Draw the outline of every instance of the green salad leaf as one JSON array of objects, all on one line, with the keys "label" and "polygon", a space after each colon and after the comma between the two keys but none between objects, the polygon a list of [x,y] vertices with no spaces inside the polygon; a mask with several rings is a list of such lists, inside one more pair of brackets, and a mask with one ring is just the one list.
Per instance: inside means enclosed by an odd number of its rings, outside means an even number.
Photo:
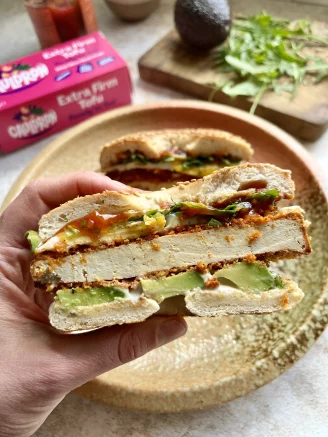
[{"label": "green salad leaf", "polygon": [[[80,233],[79,229],[76,228],[70,225],[69,225],[65,227],[65,232],[66,236],[70,238],[70,237],[74,237],[76,234]],[[82,225],[81,227],[83,227]]]},{"label": "green salad leaf", "polygon": [[196,167],[200,167],[206,164],[210,163],[214,161],[214,157],[210,156],[206,156],[202,157],[200,156],[198,157],[189,157],[183,160],[183,162],[182,167],[185,169]]},{"label": "green salad leaf", "polygon": [[323,58],[308,55],[305,50],[309,43],[319,45],[328,46],[328,41],[313,35],[310,22],[306,20],[300,20],[293,22],[286,19],[275,18],[263,11],[260,15],[244,16],[239,17],[233,21],[229,37],[225,43],[216,50],[214,58],[214,65],[220,72],[229,73],[226,80],[210,84],[214,88],[211,97],[219,90],[233,98],[240,96],[253,97],[253,102],[250,112],[254,113],[263,95],[269,90],[279,94],[283,91],[291,93],[292,99],[296,95],[298,86],[308,80],[315,84],[324,79],[328,73],[328,63]]},{"label": "green salad leaf", "polygon": [[221,226],[221,222],[213,218],[212,217],[208,223],[209,226],[217,227]]},{"label": "green salad leaf", "polygon": [[172,206],[166,213],[172,213],[181,212],[188,209],[199,210],[199,215],[224,216],[233,216],[239,211],[246,208],[250,208],[252,206],[247,202],[239,202],[231,204],[221,209],[215,208],[201,203],[191,202],[186,201],[184,202],[180,202]]},{"label": "green salad leaf", "polygon": [[227,166],[239,164],[240,160],[233,159],[231,156],[216,157],[214,156],[199,156],[195,157],[189,156],[181,156],[181,157],[173,155],[164,156],[163,158],[153,160],[148,158],[144,155],[142,153],[132,152],[121,162],[125,164],[135,161],[139,161],[143,164],[152,163],[168,162],[181,161],[183,169],[187,169],[195,167],[201,167],[207,164],[216,162],[219,164],[223,164]]},{"label": "green salad leaf", "polygon": [[[238,212],[242,210],[250,210],[252,207],[251,201],[254,200],[273,202],[279,197],[279,190],[266,190],[246,197],[245,201],[241,201],[230,204],[225,207],[220,209],[201,203],[193,202],[189,201],[179,202],[165,209],[155,209],[145,212],[144,215],[149,218],[156,217],[161,214],[165,216],[166,218],[171,215],[178,215],[189,210],[196,210],[200,216],[212,216],[208,223],[211,226],[220,226],[221,222],[217,219],[235,217]],[[72,237],[80,231],[69,226],[68,226],[65,231],[68,237]],[[128,222],[142,221],[144,216],[139,214],[135,214],[128,218]],[[198,215],[194,213],[193,215]]]},{"label": "green salad leaf", "polygon": [[143,154],[139,153],[131,153],[130,157],[125,161],[129,162],[137,160],[138,161],[139,161],[144,164],[145,164],[151,161],[150,160],[146,158]]},{"label": "green salad leaf", "polygon": [[226,166],[231,166],[238,165],[240,162],[240,160],[230,158],[226,157],[221,157],[220,161]]},{"label": "green salad leaf", "polygon": [[247,199],[250,200],[255,200],[255,199],[267,201],[272,201],[276,200],[279,196],[279,191],[277,190],[268,190],[266,191],[261,192],[248,196]]}]

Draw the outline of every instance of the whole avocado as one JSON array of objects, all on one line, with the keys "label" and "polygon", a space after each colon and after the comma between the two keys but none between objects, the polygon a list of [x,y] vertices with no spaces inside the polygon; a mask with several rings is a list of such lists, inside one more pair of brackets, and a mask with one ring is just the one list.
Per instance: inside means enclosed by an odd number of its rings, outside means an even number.
[{"label": "whole avocado", "polygon": [[182,40],[189,45],[201,49],[209,50],[225,41],[229,33],[231,23],[230,12],[230,8],[227,0],[177,0],[175,7],[175,24]]}]

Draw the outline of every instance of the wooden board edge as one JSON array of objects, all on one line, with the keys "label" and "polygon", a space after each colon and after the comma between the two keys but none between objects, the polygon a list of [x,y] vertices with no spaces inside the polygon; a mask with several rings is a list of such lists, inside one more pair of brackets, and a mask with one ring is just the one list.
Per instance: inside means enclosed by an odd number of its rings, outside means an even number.
[{"label": "wooden board edge", "polygon": [[[176,29],[172,29],[167,33],[152,47],[145,52],[138,60],[138,68],[140,77],[144,80],[153,84],[172,89],[200,99],[230,106],[247,111],[250,110],[253,100],[252,98],[237,97],[234,100],[219,90],[216,92],[211,100],[209,99],[214,90],[213,87],[203,84],[194,82],[181,76],[177,76],[166,71],[165,72],[148,63],[148,58],[152,53],[157,51],[162,42],[171,37],[176,33]],[[278,116],[277,112],[269,107],[259,104],[255,114],[274,123],[291,134],[305,141],[317,141],[328,128],[328,118],[320,122],[316,123],[310,120],[300,119],[290,114],[284,114],[283,118]],[[192,87],[194,92],[189,92]]]},{"label": "wooden board edge", "polygon": [[[179,79],[174,75],[149,66],[141,62],[142,58],[139,59],[138,66],[140,77],[144,80],[153,84],[166,87],[190,95],[189,86],[192,82],[194,91],[193,96],[203,100],[208,101],[213,89],[209,86],[198,84],[187,79],[179,77]],[[264,106],[259,105],[256,111],[256,115],[274,123],[291,134],[303,140],[310,141],[315,141],[319,139],[328,127],[328,123],[317,124],[285,114],[285,118],[278,117],[276,111]],[[233,99],[223,93],[218,91],[213,97],[212,102],[223,104],[247,111],[249,111],[251,105],[251,101],[240,97]],[[152,74],[156,71],[156,75]]]}]

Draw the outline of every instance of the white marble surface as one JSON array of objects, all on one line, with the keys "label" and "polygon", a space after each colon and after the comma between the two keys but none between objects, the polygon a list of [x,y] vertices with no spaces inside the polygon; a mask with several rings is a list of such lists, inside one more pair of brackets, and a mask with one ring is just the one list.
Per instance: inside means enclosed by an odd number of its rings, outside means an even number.
[{"label": "white marble surface", "polygon": [[[239,436],[254,437],[264,436],[290,437],[328,436],[328,330],[301,360],[283,375],[268,385],[240,399],[202,411],[167,415],[140,413],[115,410],[104,405],[93,403],[71,393],[55,410],[37,433],[37,437],[76,437],[104,436],[131,437],[194,437]],[[97,15],[101,29],[110,41],[127,60],[132,74],[134,89],[133,103],[187,97],[177,93],[159,88],[143,82],[138,77],[136,60],[172,27],[172,0],[161,0],[160,8],[144,22],[133,24],[122,23],[115,18],[101,0],[95,0]],[[1,0],[0,5],[0,23],[1,29],[0,52],[0,64],[38,50],[37,41],[27,16],[25,15],[21,0]],[[50,137],[36,144],[9,155],[0,155],[0,204],[10,187],[22,170],[54,137]],[[327,174],[328,165],[328,131],[321,139],[314,143],[304,145]],[[279,7],[279,0],[273,0],[274,9]],[[255,0],[249,2],[256,4]]]}]

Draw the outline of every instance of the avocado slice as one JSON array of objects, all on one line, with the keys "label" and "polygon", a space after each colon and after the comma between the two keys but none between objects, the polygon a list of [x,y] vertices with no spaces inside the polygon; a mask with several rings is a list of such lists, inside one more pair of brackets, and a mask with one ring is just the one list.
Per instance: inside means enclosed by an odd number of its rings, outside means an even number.
[{"label": "avocado slice", "polygon": [[[227,280],[232,283],[239,289],[246,292],[258,293],[267,291],[274,288],[284,288],[284,283],[280,276],[270,271],[260,263],[254,263],[240,262],[232,266],[217,271],[213,276],[220,280]],[[204,289],[205,285],[202,275],[196,271],[188,271],[160,279],[141,279],[141,284],[145,295],[159,302],[170,297],[180,295],[185,295],[187,291],[193,290],[197,288]],[[77,287],[69,289],[61,289],[57,291],[55,299],[61,303],[65,308],[73,308],[79,306],[88,306],[101,304],[129,298],[129,291],[125,289],[113,286],[107,287],[95,287],[87,288]]]},{"label": "avocado slice", "polygon": [[196,271],[188,271],[171,276],[161,279],[141,279],[141,284],[145,295],[152,298],[156,300],[162,300],[166,298],[178,295],[183,295],[187,291],[197,288],[204,288],[204,281],[201,275]]},{"label": "avocado slice", "polygon": [[39,236],[38,232],[32,230],[25,233],[25,237],[28,241],[30,245],[31,251],[33,253],[40,243],[41,242],[41,238]]},{"label": "avocado slice", "polygon": [[229,280],[239,289],[246,292],[259,293],[267,291],[274,288],[283,288],[284,284],[279,275],[269,271],[266,267],[259,263],[254,263],[240,262],[236,264],[218,271],[213,275],[219,280],[222,278]]},{"label": "avocado slice", "polygon": [[84,289],[80,287],[76,287],[71,289],[61,289],[57,291],[56,296],[56,300],[59,300],[62,305],[66,308],[70,308],[78,306],[85,306],[96,305],[123,299],[127,298],[127,294],[126,290],[117,287],[111,286],[113,287],[95,287]]},{"label": "avocado slice", "polygon": [[218,209],[201,203],[198,203],[187,201],[177,203],[171,207],[168,211],[168,213],[174,213],[184,211],[192,210],[196,210],[200,215],[223,216],[232,216],[241,209],[251,206],[246,204],[246,202],[242,202],[236,203],[231,204],[222,209]]}]

